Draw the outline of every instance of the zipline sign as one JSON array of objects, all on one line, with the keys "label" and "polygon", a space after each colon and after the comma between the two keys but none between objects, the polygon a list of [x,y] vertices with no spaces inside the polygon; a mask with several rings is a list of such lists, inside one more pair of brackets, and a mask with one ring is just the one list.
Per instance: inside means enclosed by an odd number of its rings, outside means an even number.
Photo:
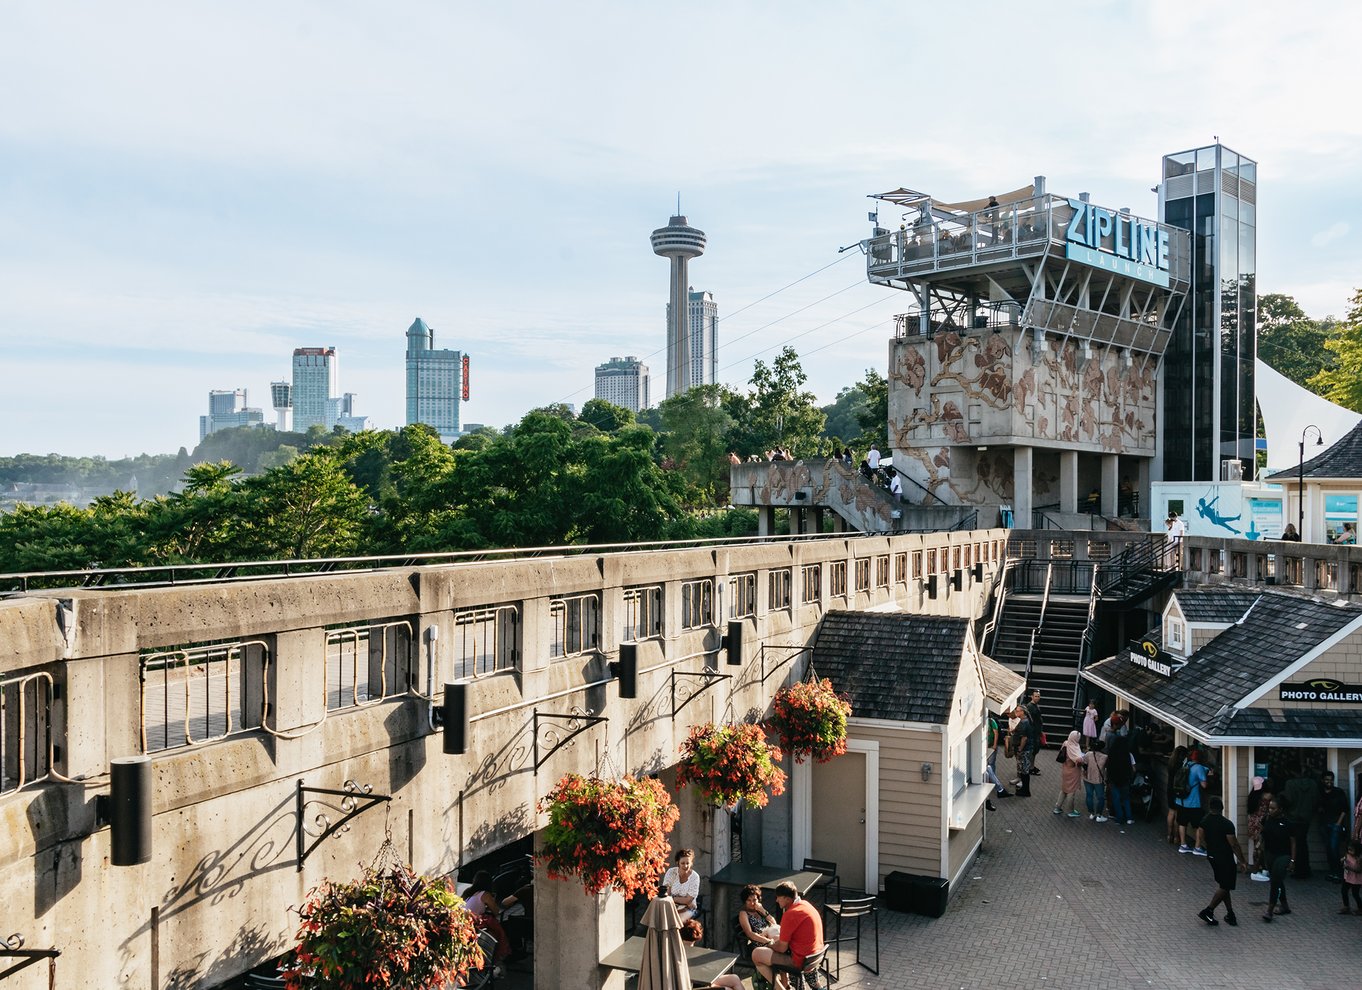
[{"label": "zipline sign", "polygon": [[1124,213],[1107,210],[1076,199],[1067,199],[1068,204],[1075,211],[1065,233],[1066,257],[1103,270],[1153,283],[1165,288],[1170,284],[1169,233],[1159,225]]}]

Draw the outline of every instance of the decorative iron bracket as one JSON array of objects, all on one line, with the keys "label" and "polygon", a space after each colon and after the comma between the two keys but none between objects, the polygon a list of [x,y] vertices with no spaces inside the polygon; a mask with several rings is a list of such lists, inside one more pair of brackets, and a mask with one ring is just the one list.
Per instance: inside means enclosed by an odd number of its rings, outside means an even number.
[{"label": "decorative iron bracket", "polygon": [[[9,959],[19,960],[0,971],[0,981],[44,959],[53,961],[62,954],[58,949],[23,949],[24,940],[21,934],[15,933],[7,938],[0,936],[0,960]],[[49,966],[55,965],[52,961]]]},{"label": "decorative iron bracket", "polygon": [[[353,780],[345,780],[342,790],[306,787],[301,779],[297,783],[296,799],[297,827],[296,836],[297,870],[301,871],[308,855],[327,838],[339,831],[348,831],[351,819],[379,804],[391,801],[391,795],[372,794],[370,785],[361,785]],[[334,824],[325,812],[317,811],[310,829],[305,816],[305,807],[309,804],[317,804],[343,815]],[[337,804],[322,800],[309,800],[308,795],[322,795],[341,798]],[[310,844],[308,838],[314,839]]]},{"label": "decorative iron bracket", "polygon": [[[674,669],[671,673],[671,688],[672,714],[673,718],[693,700],[720,681],[732,679],[733,675],[719,673],[715,668],[707,667],[698,672],[678,671]],[[698,689],[692,690],[678,705],[677,688],[677,678],[698,678],[704,682]]]},{"label": "decorative iron bracket", "polygon": [[[769,675],[782,667],[800,653],[809,650],[809,646],[790,646],[770,645],[762,643],[760,657],[763,684]],[[787,651],[786,656],[768,670],[766,664],[766,654],[767,650],[776,651]]]},{"label": "decorative iron bracket", "polygon": [[[533,715],[533,743],[535,760],[534,767],[536,772],[556,751],[566,745],[576,736],[590,727],[608,721],[608,717],[577,709],[573,709],[566,713],[548,713],[535,709]],[[548,746],[547,751],[541,752],[541,723],[545,726],[544,745]]]}]

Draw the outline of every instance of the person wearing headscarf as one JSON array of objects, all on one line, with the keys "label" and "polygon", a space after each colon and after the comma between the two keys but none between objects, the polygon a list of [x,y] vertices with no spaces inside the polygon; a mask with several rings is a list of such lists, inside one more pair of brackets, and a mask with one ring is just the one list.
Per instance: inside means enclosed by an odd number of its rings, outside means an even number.
[{"label": "person wearing headscarf", "polygon": [[1075,807],[1077,793],[1082,788],[1083,775],[1082,771],[1084,755],[1081,748],[1080,734],[1076,729],[1069,733],[1058,757],[1062,764],[1059,794],[1053,812],[1057,815],[1065,813],[1065,805],[1067,804],[1067,817],[1072,818],[1082,817]]}]

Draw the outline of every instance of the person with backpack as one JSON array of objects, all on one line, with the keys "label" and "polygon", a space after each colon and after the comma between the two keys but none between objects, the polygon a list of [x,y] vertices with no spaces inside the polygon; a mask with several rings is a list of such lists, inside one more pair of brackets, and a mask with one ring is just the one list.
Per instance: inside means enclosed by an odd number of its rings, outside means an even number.
[{"label": "person with backpack", "polygon": [[1179,768],[1174,778],[1172,789],[1179,810],[1177,816],[1180,840],[1179,853],[1207,856],[1205,848],[1188,843],[1189,834],[1195,844],[1197,831],[1203,814],[1203,793],[1206,787],[1207,769],[1202,763],[1202,754],[1198,749],[1191,749],[1183,765]]}]

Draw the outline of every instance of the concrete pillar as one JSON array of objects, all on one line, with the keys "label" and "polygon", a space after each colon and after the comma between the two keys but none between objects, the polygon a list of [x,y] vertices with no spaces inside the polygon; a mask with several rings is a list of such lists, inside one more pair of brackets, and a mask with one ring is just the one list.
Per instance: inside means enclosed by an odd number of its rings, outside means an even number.
[{"label": "concrete pillar", "polygon": [[775,509],[771,506],[757,506],[758,518],[758,535],[764,537],[773,535],[775,530]]},{"label": "concrete pillar", "polygon": [[557,990],[562,987],[589,987],[604,990],[625,990],[627,975],[622,971],[601,969],[599,960],[625,942],[623,897],[615,892],[598,895],[587,894],[577,880],[555,880],[549,878],[545,867],[536,864],[534,872],[535,910],[535,951],[534,990]]},{"label": "concrete pillar", "polygon": [[820,507],[812,508],[813,524],[812,532],[819,534],[823,533],[825,512],[824,508]]},{"label": "concrete pillar", "polygon": [[1151,511],[1151,472],[1153,461],[1148,458],[1140,458],[1136,460],[1137,468],[1135,483],[1138,500],[1138,511],[1134,514],[1141,518],[1149,518]]},{"label": "concrete pillar", "polygon": [[1062,450],[1060,454],[1060,513],[1076,513],[1078,496],[1078,450]]},{"label": "concrete pillar", "polygon": [[1013,466],[1014,494],[1013,499],[1014,525],[1019,528],[1029,529],[1033,526],[1032,517],[1033,499],[1032,495],[1033,479],[1033,449],[1028,446],[1018,446],[1013,449],[1014,462]]},{"label": "concrete pillar", "polygon": [[1119,491],[1119,457],[1116,453],[1101,454],[1101,513],[1109,518],[1115,518],[1117,514]]}]

